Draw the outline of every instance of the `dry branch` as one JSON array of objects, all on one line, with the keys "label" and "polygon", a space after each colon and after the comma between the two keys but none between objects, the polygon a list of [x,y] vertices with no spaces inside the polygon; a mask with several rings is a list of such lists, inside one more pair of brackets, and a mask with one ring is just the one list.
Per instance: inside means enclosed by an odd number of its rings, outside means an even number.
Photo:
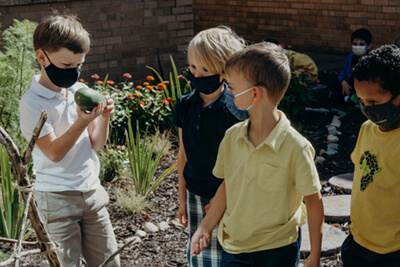
[{"label": "dry branch", "polygon": [[[33,249],[35,250],[30,250],[22,252],[21,253],[20,257],[23,257],[31,255],[38,254],[42,252],[41,249]],[[10,258],[5,261],[0,262],[0,267],[12,265],[16,259],[16,257],[12,256]]]},{"label": "dry branch", "polygon": [[[16,145],[4,129],[0,126],[0,142],[6,147],[10,160],[13,172],[17,178],[17,182],[20,187],[30,187],[29,177],[27,173],[27,164],[37,139],[38,135],[44,124],[47,118],[47,116],[43,110],[40,119],[36,126],[33,136],[24,154],[24,158],[22,158]],[[40,217],[37,205],[33,197],[27,204],[28,196],[28,192],[21,192],[23,198],[26,205],[29,205],[29,218],[38,238],[42,251],[45,251],[50,266],[62,266],[58,256],[54,249],[54,245]]]}]

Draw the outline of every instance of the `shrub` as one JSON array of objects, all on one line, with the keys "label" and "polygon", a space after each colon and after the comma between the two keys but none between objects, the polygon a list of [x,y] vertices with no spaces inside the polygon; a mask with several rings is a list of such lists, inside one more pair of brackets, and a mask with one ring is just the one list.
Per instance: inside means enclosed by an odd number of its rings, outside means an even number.
[{"label": "shrub", "polygon": [[107,145],[105,148],[97,152],[100,160],[100,172],[99,177],[101,181],[110,182],[114,181],[122,177],[125,173],[125,163],[127,159],[127,154],[123,145],[119,145],[115,148],[111,145]]},{"label": "shrub", "polygon": [[18,104],[21,97],[29,87],[33,76],[41,72],[33,67],[36,62],[36,57],[34,49],[32,36],[37,24],[27,20],[19,21],[15,19],[13,25],[6,29],[2,34],[4,52],[0,52],[0,86],[1,90],[0,99],[0,124],[14,139],[18,147],[24,147],[27,143],[20,133],[19,124],[19,117]]},{"label": "shrub", "polygon": [[138,214],[143,210],[149,209],[153,208],[150,202],[143,196],[139,195],[136,194],[135,190],[131,187],[127,187],[122,190],[118,188],[115,188],[113,192],[116,199],[115,202],[116,204],[122,212],[123,213],[127,215]]}]

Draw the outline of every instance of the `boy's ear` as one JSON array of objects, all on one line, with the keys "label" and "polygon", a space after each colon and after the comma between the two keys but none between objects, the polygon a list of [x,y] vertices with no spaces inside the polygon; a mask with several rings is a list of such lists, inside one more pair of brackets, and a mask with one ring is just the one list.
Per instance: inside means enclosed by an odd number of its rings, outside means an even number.
[{"label": "boy's ear", "polygon": [[262,98],[264,93],[265,95],[266,93],[266,91],[265,91],[261,88],[257,86],[255,86],[253,87],[254,91],[250,92],[253,94],[254,103],[258,103]]},{"label": "boy's ear", "polygon": [[36,56],[38,61],[41,66],[44,66],[46,62],[46,57],[44,53],[41,49],[40,49],[36,51]]}]

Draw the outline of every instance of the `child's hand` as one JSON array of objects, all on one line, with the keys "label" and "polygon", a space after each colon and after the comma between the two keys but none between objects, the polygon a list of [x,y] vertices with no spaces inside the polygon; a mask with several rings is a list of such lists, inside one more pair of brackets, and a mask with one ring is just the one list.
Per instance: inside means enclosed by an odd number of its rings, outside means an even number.
[{"label": "child's hand", "polygon": [[303,266],[304,267],[319,267],[320,265],[320,257],[318,255],[314,255],[310,254],[307,258]]},{"label": "child's hand", "polygon": [[[89,114],[78,106],[77,109],[78,117],[77,121],[79,121],[81,125],[85,126],[84,127],[88,126],[90,122],[91,122],[95,119],[102,113],[102,109],[99,109],[99,105],[100,105],[99,103],[98,106],[93,109]],[[103,106],[104,109],[104,103],[100,102]]]},{"label": "child's hand", "polygon": [[187,226],[187,219],[185,209],[185,205],[180,205],[178,209],[178,216],[179,220],[182,225]]},{"label": "child's hand", "polygon": [[205,205],[205,213],[207,213],[210,208],[211,204],[210,202],[209,204]]},{"label": "child's hand", "polygon": [[200,226],[192,237],[191,242],[191,254],[194,258],[197,254],[198,256],[204,249],[210,245],[211,239],[211,234]]},{"label": "child's hand", "polygon": [[102,114],[101,112],[102,117],[107,118],[111,116],[114,112],[114,102],[109,95],[105,95],[107,96],[104,96],[106,100],[107,104],[106,108],[104,105],[104,103],[100,102],[97,107],[100,110],[102,110]]},{"label": "child's hand", "polygon": [[350,91],[352,88],[344,79],[341,84],[342,86],[342,94],[346,96],[350,95],[351,92]]}]

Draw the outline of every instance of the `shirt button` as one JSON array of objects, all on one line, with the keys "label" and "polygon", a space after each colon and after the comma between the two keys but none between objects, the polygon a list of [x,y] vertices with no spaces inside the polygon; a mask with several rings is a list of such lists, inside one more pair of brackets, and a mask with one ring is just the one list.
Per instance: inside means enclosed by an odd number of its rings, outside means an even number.
[{"label": "shirt button", "polygon": [[196,125],[196,129],[199,129],[200,128],[199,125]]}]

